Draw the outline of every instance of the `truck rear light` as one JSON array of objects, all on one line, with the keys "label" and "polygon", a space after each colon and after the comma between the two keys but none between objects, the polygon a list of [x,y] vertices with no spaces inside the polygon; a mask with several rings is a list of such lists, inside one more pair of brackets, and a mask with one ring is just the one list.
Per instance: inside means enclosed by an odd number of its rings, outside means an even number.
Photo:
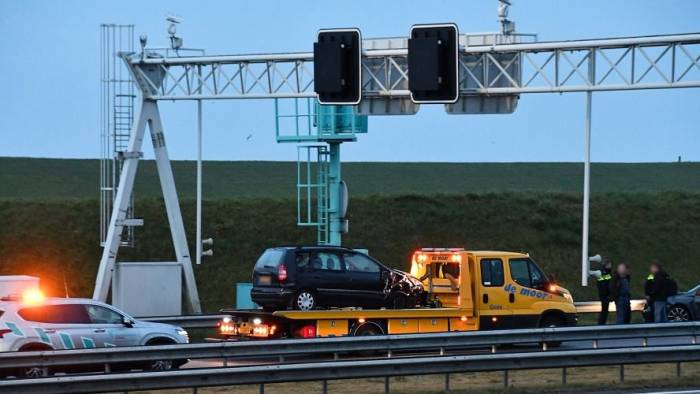
[{"label": "truck rear light", "polygon": [[12,332],[12,330],[8,329],[0,329],[0,339],[4,338],[4,335]]},{"label": "truck rear light", "polygon": [[278,268],[278,280],[279,282],[283,282],[286,281],[287,277],[287,270],[286,265],[282,264],[280,264]]},{"label": "truck rear light", "polygon": [[302,327],[300,330],[300,336],[303,338],[315,338],[316,336],[316,326],[314,325],[309,325]]}]

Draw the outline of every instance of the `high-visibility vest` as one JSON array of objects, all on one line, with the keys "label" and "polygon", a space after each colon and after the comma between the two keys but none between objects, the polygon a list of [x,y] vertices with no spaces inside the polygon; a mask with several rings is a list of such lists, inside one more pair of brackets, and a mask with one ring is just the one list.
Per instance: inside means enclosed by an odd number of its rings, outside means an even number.
[{"label": "high-visibility vest", "polygon": [[646,279],[648,281],[654,280],[654,274],[649,274]]},{"label": "high-visibility vest", "polygon": [[596,280],[601,281],[611,280],[612,279],[612,275],[610,274],[603,274]]}]

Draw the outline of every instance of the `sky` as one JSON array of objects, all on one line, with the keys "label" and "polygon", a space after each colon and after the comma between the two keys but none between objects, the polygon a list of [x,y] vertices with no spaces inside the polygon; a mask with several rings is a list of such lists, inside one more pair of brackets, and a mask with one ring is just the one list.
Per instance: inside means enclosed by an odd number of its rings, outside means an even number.
[{"label": "sky", "polygon": [[[0,0],[0,87],[0,156],[75,158],[99,158],[99,24],[104,23],[135,24],[136,36],[147,34],[150,46],[167,44],[165,16],[173,13],[185,19],[177,30],[187,47],[204,48],[207,54],[231,54],[310,51],[318,28],[359,26],[364,37],[406,36],[411,25],[418,23],[457,22],[462,33],[498,31],[497,0],[458,0],[248,1],[78,1]],[[513,115],[446,115],[442,106],[423,106],[416,116],[369,118],[369,133],[342,147],[344,161],[574,162],[583,160],[585,93],[523,95]],[[700,109],[700,89],[594,93],[593,98],[592,160],[600,162],[670,162],[681,156],[684,161],[700,161],[700,137],[697,114]],[[537,33],[541,41],[700,32],[700,0],[514,0],[509,13],[519,32]],[[204,160],[296,160],[294,145],[275,143],[274,107],[271,100],[224,100],[204,103]],[[161,102],[161,112],[171,158],[192,160],[196,153],[196,104],[192,102]],[[152,158],[151,147],[144,145],[145,158]]]}]

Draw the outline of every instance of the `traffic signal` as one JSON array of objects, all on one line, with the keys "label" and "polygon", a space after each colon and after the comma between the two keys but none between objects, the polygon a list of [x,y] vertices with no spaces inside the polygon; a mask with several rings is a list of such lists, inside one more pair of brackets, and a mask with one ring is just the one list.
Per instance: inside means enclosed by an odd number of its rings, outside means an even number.
[{"label": "traffic signal", "polygon": [[408,65],[409,87],[411,94],[411,100],[416,103],[455,103],[459,97],[458,42],[459,38],[458,29],[455,24],[432,24],[430,25],[414,25],[411,29],[408,44]]},{"label": "traffic signal", "polygon": [[324,104],[358,104],[361,99],[361,49],[362,44],[360,30],[354,29],[336,29],[320,30],[317,37],[317,42],[314,43],[314,90],[318,95],[319,103]]}]

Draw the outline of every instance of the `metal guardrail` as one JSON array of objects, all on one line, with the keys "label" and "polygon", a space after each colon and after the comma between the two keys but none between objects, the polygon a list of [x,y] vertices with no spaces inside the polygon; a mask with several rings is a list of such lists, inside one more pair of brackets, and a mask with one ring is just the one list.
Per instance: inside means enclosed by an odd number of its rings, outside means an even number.
[{"label": "metal guardrail", "polygon": [[[215,328],[217,325],[226,314],[209,314],[207,315],[160,316],[136,318],[140,320],[171,324],[185,328]],[[595,313],[600,312],[601,306],[599,301],[574,302],[577,313]],[[642,311],[645,301],[641,299],[631,300],[631,311]],[[609,311],[612,312],[616,311],[615,304],[611,302],[609,306]]]},{"label": "metal guardrail", "polygon": [[[601,311],[601,301],[584,301],[582,302],[574,302],[576,309],[577,313],[597,313]],[[641,299],[630,300],[631,307],[631,311],[642,311],[647,300]],[[609,307],[609,312],[616,312],[616,306],[614,302],[610,302]]]},{"label": "metal guardrail", "polygon": [[444,350],[475,347],[491,347],[494,353],[498,345],[521,343],[542,343],[545,350],[548,342],[591,341],[594,348],[599,347],[599,341],[629,339],[639,339],[642,346],[647,346],[649,338],[676,337],[687,337],[689,344],[697,344],[697,338],[700,334],[700,322],[680,323],[647,324],[528,329],[493,331],[458,332],[430,334],[414,334],[379,336],[300,339],[210,343],[70,350],[0,353],[0,369],[26,367],[48,367],[100,364],[107,366],[111,364],[160,360],[174,360],[207,358],[228,359],[263,358],[282,358],[295,355],[313,355],[368,351],[391,353],[397,351],[414,350],[419,351]]},{"label": "metal guardrail", "polygon": [[232,385],[311,381],[412,375],[443,374],[467,372],[500,371],[552,368],[673,362],[700,361],[700,345],[648,347],[629,348],[622,352],[618,349],[604,349],[527,353],[427,357],[321,362],[254,366],[230,368],[212,368],[157,372],[144,372],[117,374],[106,376],[90,375],[11,380],[0,382],[0,388],[13,393],[76,393],[162,389]]},{"label": "metal guardrail", "polygon": [[159,316],[151,317],[145,317],[135,318],[139,320],[170,324],[182,327],[183,328],[215,328],[222,318],[228,315],[220,314],[209,314],[207,315]]}]

